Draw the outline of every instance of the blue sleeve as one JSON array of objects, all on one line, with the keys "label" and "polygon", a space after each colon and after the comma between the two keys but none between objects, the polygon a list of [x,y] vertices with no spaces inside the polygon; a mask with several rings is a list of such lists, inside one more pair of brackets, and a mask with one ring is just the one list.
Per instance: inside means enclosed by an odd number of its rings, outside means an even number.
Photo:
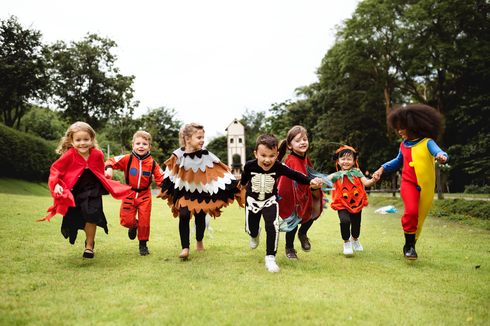
[{"label": "blue sleeve", "polygon": [[448,154],[440,149],[433,139],[429,139],[427,143],[427,147],[430,153],[435,157],[437,157],[437,155],[441,154],[447,157],[448,161],[447,159],[446,164],[449,160]]},{"label": "blue sleeve", "polygon": [[403,165],[403,156],[401,150],[402,149],[400,149],[397,157],[394,159],[382,165],[386,172],[390,172],[398,169],[402,167]]}]

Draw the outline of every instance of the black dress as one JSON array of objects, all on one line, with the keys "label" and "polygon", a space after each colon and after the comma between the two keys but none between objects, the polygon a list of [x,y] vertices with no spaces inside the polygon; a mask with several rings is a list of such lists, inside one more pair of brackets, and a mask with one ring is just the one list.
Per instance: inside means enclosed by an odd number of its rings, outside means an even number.
[{"label": "black dress", "polygon": [[109,194],[95,174],[89,169],[85,169],[71,191],[75,200],[76,207],[69,207],[67,212],[63,219],[61,227],[61,233],[66,239],[69,238],[70,243],[74,244],[77,237],[78,230],[84,230],[86,222],[96,224],[104,229],[105,233],[108,234],[107,221],[103,211],[102,200],[101,196]]}]

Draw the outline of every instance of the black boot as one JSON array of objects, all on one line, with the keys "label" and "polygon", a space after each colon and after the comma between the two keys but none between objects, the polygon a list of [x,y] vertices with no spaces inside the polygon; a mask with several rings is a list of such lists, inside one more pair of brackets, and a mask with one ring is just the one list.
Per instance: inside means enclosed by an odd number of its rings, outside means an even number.
[{"label": "black boot", "polygon": [[[137,232],[138,224],[136,224],[136,226],[128,230],[128,237],[131,239],[129,240],[134,240],[136,238],[137,234]],[[136,220],[137,222],[138,223],[138,220]]]},{"label": "black boot", "polygon": [[410,260],[414,260],[418,259],[417,252],[416,254],[415,247],[415,242],[416,242],[415,238],[415,234],[409,234],[405,233],[405,236],[406,242],[403,248],[404,257]]},{"label": "black boot", "polygon": [[147,241],[149,240],[140,240],[139,243],[139,247],[140,255],[144,256],[150,254],[150,253],[147,247]]}]

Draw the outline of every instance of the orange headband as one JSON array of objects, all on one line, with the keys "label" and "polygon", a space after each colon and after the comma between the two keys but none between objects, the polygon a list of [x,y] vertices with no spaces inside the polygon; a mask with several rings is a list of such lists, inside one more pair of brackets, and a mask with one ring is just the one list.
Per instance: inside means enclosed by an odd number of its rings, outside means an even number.
[{"label": "orange headband", "polygon": [[[336,153],[338,153],[343,150],[346,149],[348,149],[354,152],[354,153],[358,153],[357,152],[353,147],[346,145],[341,146],[338,150],[337,148]],[[337,172],[339,171],[338,168],[338,158],[336,161],[336,168]],[[356,165],[359,170],[359,168],[357,158],[356,159]]]}]

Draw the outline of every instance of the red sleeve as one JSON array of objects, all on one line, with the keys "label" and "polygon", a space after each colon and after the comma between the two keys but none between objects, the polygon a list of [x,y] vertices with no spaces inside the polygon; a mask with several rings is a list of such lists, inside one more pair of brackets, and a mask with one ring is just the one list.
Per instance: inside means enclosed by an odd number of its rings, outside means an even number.
[{"label": "red sleeve", "polygon": [[130,154],[125,155],[117,156],[108,159],[105,163],[105,167],[110,166],[115,170],[125,170],[128,163]]},{"label": "red sleeve", "polygon": [[153,173],[155,182],[159,185],[161,184],[164,178],[164,172],[156,161],[155,162],[155,167],[153,171],[151,172]]}]

